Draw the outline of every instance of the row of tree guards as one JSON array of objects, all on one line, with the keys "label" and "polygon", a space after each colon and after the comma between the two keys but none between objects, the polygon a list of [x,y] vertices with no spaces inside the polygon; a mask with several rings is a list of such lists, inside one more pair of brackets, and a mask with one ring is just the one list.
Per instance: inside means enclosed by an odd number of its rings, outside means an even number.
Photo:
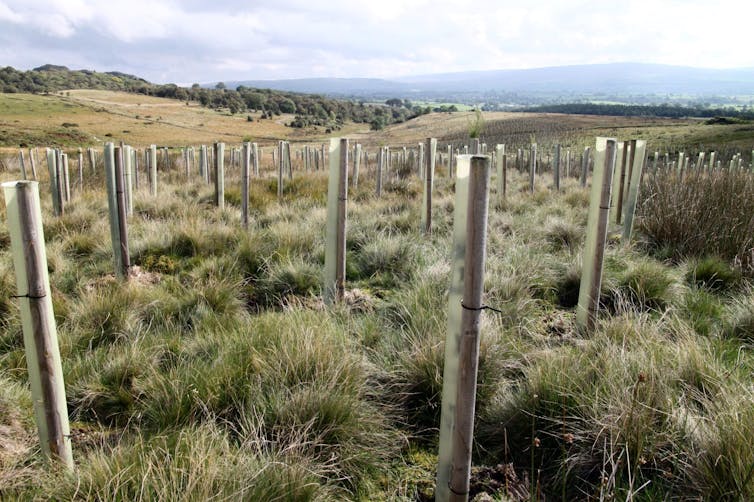
[{"label": "row of tree guards", "polygon": [[[471,147],[480,153],[459,154],[448,166],[455,180],[455,203],[447,331],[445,349],[436,497],[438,501],[464,501],[468,499],[475,403],[481,311],[487,307],[482,303],[491,172],[494,165],[499,196],[506,195],[507,159],[504,145],[497,145],[489,156],[478,142]],[[43,452],[69,468],[73,467],[66,401],[47,271],[38,185],[37,181],[16,181],[3,183],[25,345],[36,419]],[[592,183],[580,291],[576,315],[577,327],[588,335],[595,328],[607,234],[611,226],[622,229],[624,243],[630,241],[634,212],[647,153],[645,140],[620,141],[610,138],[597,138],[594,150]],[[345,289],[347,209],[350,166],[353,186],[357,185],[363,150],[360,145],[350,145],[348,139],[332,139],[328,151],[304,149],[304,159],[309,158],[316,168],[316,159],[329,159],[326,238],[323,295],[329,305],[343,300]],[[129,265],[127,218],[133,212],[132,186],[138,186],[138,154],[128,145],[105,144],[103,154],[116,274],[125,280]],[[417,149],[418,173],[424,185],[421,229],[428,234],[432,229],[432,195],[438,142],[430,137]],[[47,154],[54,214],[62,214],[69,196],[66,154],[50,149]],[[248,224],[248,191],[250,174],[258,175],[258,145],[246,143],[231,156],[231,164],[242,164],[242,222]],[[199,148],[199,173],[206,181],[210,176],[208,155],[214,158],[215,201],[219,207],[223,205],[225,144],[217,143],[211,151],[204,147]],[[277,150],[279,187],[286,171],[292,177],[290,145],[280,141]],[[157,194],[157,146],[151,146],[145,154],[151,194]],[[383,169],[390,168],[385,147],[378,151],[375,190],[379,196]],[[554,190],[560,189],[561,160],[557,146],[552,167]],[[532,145],[529,164],[532,180],[537,168],[536,145]],[[184,155],[187,174],[191,173],[191,152]],[[588,169],[589,148],[582,159],[582,173]],[[82,177],[83,152],[79,153],[79,173]],[[569,155],[565,157],[565,172],[570,169]],[[92,150],[87,153],[94,166]]]}]

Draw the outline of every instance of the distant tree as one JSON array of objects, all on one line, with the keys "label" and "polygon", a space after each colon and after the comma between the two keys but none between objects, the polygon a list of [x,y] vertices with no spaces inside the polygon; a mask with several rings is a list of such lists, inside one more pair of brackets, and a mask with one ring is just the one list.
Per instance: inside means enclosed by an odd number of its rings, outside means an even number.
[{"label": "distant tree", "polygon": [[215,89],[220,90],[225,90],[226,88],[226,84],[223,82],[219,82],[215,85]]},{"label": "distant tree", "polygon": [[392,98],[385,101],[385,104],[392,107],[399,107],[403,106],[403,101],[400,99],[396,98]]}]

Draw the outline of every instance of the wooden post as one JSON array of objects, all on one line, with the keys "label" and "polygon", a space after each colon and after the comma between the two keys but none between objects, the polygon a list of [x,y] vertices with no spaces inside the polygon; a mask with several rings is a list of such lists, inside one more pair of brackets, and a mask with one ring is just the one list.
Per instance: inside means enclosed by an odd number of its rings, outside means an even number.
[{"label": "wooden post", "polygon": [[34,181],[13,181],[2,184],[6,203],[6,210],[17,289],[15,297],[19,298],[26,363],[28,371],[36,424],[38,429],[41,449],[44,456],[59,462],[69,471],[74,468],[62,367],[58,344],[49,279],[38,187],[38,183]]},{"label": "wooden post", "polygon": [[[616,217],[615,223],[620,224],[622,220],[622,213],[624,196],[626,189],[626,180],[633,155],[631,148],[632,144],[631,141],[623,141],[621,160],[618,184],[618,192],[614,194],[618,197],[615,205]],[[629,152],[631,153],[629,157]]]},{"label": "wooden post", "polygon": [[450,145],[447,145],[447,170],[448,178],[453,178],[453,158],[452,145],[448,144]]},{"label": "wooden post", "polygon": [[[133,149],[132,154],[132,171],[133,185],[133,189],[138,189],[139,185],[139,178],[138,174],[139,170],[139,157],[137,149]],[[133,204],[130,205],[133,207]]]},{"label": "wooden post", "polygon": [[381,197],[382,188],[383,168],[383,164],[384,160],[383,157],[384,151],[384,147],[380,147],[378,153],[376,175],[376,195],[378,198]]},{"label": "wooden post", "polygon": [[470,154],[475,155],[481,154],[480,138],[472,138],[471,143]]},{"label": "wooden post", "polygon": [[427,138],[424,146],[424,155],[426,159],[424,170],[424,179],[423,208],[421,218],[422,227],[425,234],[431,234],[432,228],[432,196],[434,175],[436,155],[437,138]]},{"label": "wooden post", "polygon": [[362,146],[359,142],[355,146],[355,150],[353,162],[353,173],[352,186],[355,190],[358,186],[358,181],[361,159]]},{"label": "wooden post", "polygon": [[241,187],[241,220],[244,229],[248,229],[249,209],[249,183],[250,171],[251,149],[251,144],[248,142],[244,142],[243,145]]},{"label": "wooden post", "polygon": [[71,197],[69,169],[68,156],[66,153],[61,153],[60,158],[62,162],[63,184],[63,188],[64,202],[66,203],[70,202]]},{"label": "wooden post", "polygon": [[628,243],[631,239],[635,210],[638,198],[646,155],[646,141],[642,140],[632,140],[631,165],[629,180],[629,185],[623,209],[624,217],[624,225],[622,237],[624,243]]},{"label": "wooden post", "polygon": [[484,275],[490,172],[490,161],[488,157],[463,155],[457,158],[456,207],[454,216],[452,273],[449,296],[448,329],[445,347],[438,467],[435,497],[437,501],[466,501],[468,497],[474,419],[480,324]]},{"label": "wooden post", "polygon": [[123,171],[122,152],[121,148],[115,148],[112,142],[105,143],[104,157],[106,180],[108,196],[108,203],[111,237],[114,259],[115,274],[120,279],[127,278],[130,259],[128,244],[125,204],[123,185]]},{"label": "wooden post", "polygon": [[277,190],[278,200],[282,202],[283,194],[283,190],[284,154],[284,141],[278,141],[278,154],[277,158],[278,170],[278,179]]},{"label": "wooden post", "polygon": [[560,154],[561,148],[560,144],[556,144],[554,149],[553,168],[554,187],[556,191],[560,191]]},{"label": "wooden post", "polygon": [[595,153],[595,159],[587,225],[587,231],[583,261],[578,304],[576,312],[576,319],[577,327],[585,333],[589,333],[593,330],[599,305],[600,292],[606,239],[608,226],[613,174],[615,167],[617,148],[615,139],[597,138]]},{"label": "wooden post", "polygon": [[289,180],[293,180],[293,173],[291,153],[290,147],[290,143],[287,141],[285,141],[284,144],[286,164],[287,165],[288,175]]},{"label": "wooden post", "polygon": [[157,150],[156,145],[152,144],[150,147],[149,153],[150,185],[150,192],[152,196],[157,196]]},{"label": "wooden post", "polygon": [[582,161],[581,171],[580,184],[582,188],[586,186],[589,168],[589,162],[591,150],[590,147],[586,147],[583,154]]},{"label": "wooden post", "polygon": [[219,142],[214,144],[215,172],[215,203],[218,208],[223,209],[224,207],[224,159],[225,143]]},{"label": "wooden post", "polygon": [[48,167],[50,182],[50,187],[53,204],[53,214],[60,217],[63,213],[63,204],[60,190],[58,162],[58,158],[56,150],[47,148],[46,152]]},{"label": "wooden post", "polygon": [[27,180],[27,176],[24,158],[23,151],[24,150],[20,149],[19,152],[20,169],[21,175],[23,180]]},{"label": "wooden post", "polygon": [[94,175],[96,174],[96,156],[95,152],[93,148],[89,147],[87,150],[90,167],[91,174]]},{"label": "wooden post", "polygon": [[531,144],[530,165],[530,192],[532,193],[534,192],[536,171],[537,157],[537,147],[536,143]]},{"label": "wooden post", "polygon": [[328,305],[342,300],[344,295],[346,261],[346,237],[348,166],[348,140],[344,138],[339,139],[333,138],[330,143],[329,156],[330,170],[328,184],[328,192],[326,244],[324,281],[324,299]]},{"label": "wooden post", "polygon": [[83,191],[83,152],[80,147],[78,150],[77,162],[78,172],[78,181],[79,191]]},{"label": "wooden post", "polygon": [[505,198],[507,186],[507,182],[506,178],[507,174],[505,152],[505,144],[497,144],[495,148],[496,159],[495,157],[497,174],[498,194],[501,198]]},{"label": "wooden post", "polygon": [[567,149],[566,154],[566,167],[565,174],[566,178],[570,178],[571,164],[571,153],[570,149]]}]

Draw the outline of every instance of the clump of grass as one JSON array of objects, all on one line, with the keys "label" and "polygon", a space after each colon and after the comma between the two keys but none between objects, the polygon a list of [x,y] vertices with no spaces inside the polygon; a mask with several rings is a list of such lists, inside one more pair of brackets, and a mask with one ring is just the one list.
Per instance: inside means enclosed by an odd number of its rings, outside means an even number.
[{"label": "clump of grass", "polygon": [[738,286],[742,279],[741,271],[731,266],[728,262],[716,257],[706,257],[692,262],[686,275],[686,279],[690,284],[703,287],[711,291],[717,292],[728,291]]},{"label": "clump of grass", "polygon": [[639,207],[638,227],[648,236],[653,249],[670,249],[674,258],[716,256],[732,262],[736,260],[748,275],[754,268],[754,219],[750,218],[754,211],[754,177],[745,172],[723,170],[707,175],[699,173],[692,175],[680,176],[672,172],[662,172],[650,177],[641,192]]},{"label": "clump of grass", "polygon": [[[533,484],[540,486],[543,493],[554,493],[566,499],[578,498],[588,493],[598,497],[600,493],[634,494],[644,482],[660,485],[662,493],[683,493],[683,482],[677,485],[668,479],[686,479],[685,462],[691,454],[684,423],[676,417],[677,401],[687,394],[697,396],[701,383],[722,373],[703,364],[710,356],[686,334],[682,334],[677,346],[668,346],[665,334],[643,317],[635,313],[609,321],[586,343],[530,353],[523,375],[500,388],[491,405],[482,411],[477,439],[480,450],[489,455],[492,462],[513,462],[515,467],[528,472]],[[688,369],[691,356],[699,363],[694,372]]]},{"label": "clump of grass", "polygon": [[708,402],[711,409],[709,417],[700,424],[700,430],[696,436],[699,438],[694,453],[690,459],[691,480],[697,492],[710,500],[750,500],[754,495],[754,452],[751,447],[751,438],[754,433],[754,400],[750,390],[742,387],[731,393],[718,393]]},{"label": "clump of grass", "polygon": [[582,270],[576,263],[563,270],[555,284],[555,292],[557,296],[557,303],[560,307],[567,308],[574,308],[578,303],[581,281]]},{"label": "clump of grass", "polygon": [[675,298],[675,279],[665,266],[656,262],[643,260],[630,266],[620,278],[618,286],[625,297],[635,307],[648,310],[663,310],[672,304]]},{"label": "clump of grass", "polygon": [[142,328],[141,324],[142,304],[143,299],[137,287],[127,287],[113,281],[100,288],[96,288],[84,294],[81,302],[76,303],[66,322],[77,335],[75,344],[79,349],[94,348],[103,345],[123,342],[137,335]]},{"label": "clump of grass", "polygon": [[564,249],[572,252],[582,247],[582,243],[584,236],[583,228],[559,218],[552,218],[546,223],[544,232],[546,241],[548,242],[554,251]]},{"label": "clump of grass", "polygon": [[151,437],[136,436],[124,439],[118,446],[100,448],[88,454],[75,476],[47,476],[43,478],[42,495],[69,500],[171,500],[202,501],[220,498],[227,500],[319,500],[343,495],[337,489],[322,482],[327,473],[327,466],[313,464],[294,449],[287,451],[277,451],[266,448],[262,441],[249,441],[237,446],[219,428],[205,425]]},{"label": "clump of grass", "polygon": [[305,261],[296,258],[270,263],[264,274],[257,280],[248,284],[246,290],[250,302],[255,305],[268,306],[276,305],[280,306],[285,299],[292,296],[303,297],[308,297],[318,294],[322,285],[321,268]]},{"label": "clump of grass", "polygon": [[728,308],[728,314],[723,326],[723,336],[749,342],[754,341],[754,291],[750,290],[745,295],[733,301]]},{"label": "clump of grass", "polygon": [[358,250],[354,255],[355,260],[356,278],[364,278],[380,287],[394,287],[409,280],[416,267],[415,251],[414,246],[404,237],[386,235],[375,235]]}]

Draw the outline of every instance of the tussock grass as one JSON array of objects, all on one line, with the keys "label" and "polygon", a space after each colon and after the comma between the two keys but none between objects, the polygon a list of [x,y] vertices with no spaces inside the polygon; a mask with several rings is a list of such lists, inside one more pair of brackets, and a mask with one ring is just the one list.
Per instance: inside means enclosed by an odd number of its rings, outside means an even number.
[{"label": "tussock grass", "polygon": [[754,178],[747,172],[722,170],[707,175],[697,172],[683,176],[670,172],[661,172],[647,179],[641,193],[638,226],[649,238],[652,248],[663,251],[678,259],[686,257],[701,257],[715,255],[731,262],[735,262],[750,275],[754,264],[754,220],[751,216],[754,212]]},{"label": "tussock grass", "polygon": [[[89,180],[61,219],[50,216],[49,192],[43,196],[50,274],[74,437],[77,472],[72,477],[46,468],[35,445],[22,336],[6,233],[0,233],[0,347],[0,442],[0,492],[11,499],[118,500],[409,500],[432,497],[444,358],[454,202],[453,181],[437,176],[432,236],[420,232],[421,182],[415,178],[386,180],[381,199],[375,198],[373,172],[363,171],[358,190],[349,195],[346,302],[326,307],[321,296],[324,255],[326,174],[297,172],[278,202],[276,176],[263,165],[262,179],[252,179],[249,230],[240,228],[239,172],[226,166],[226,209],[214,208],[212,187],[199,180],[186,181],[181,166],[161,173],[158,197],[151,197],[144,185],[135,193],[135,215],[129,220],[132,260],[141,270],[124,285],[114,278],[101,177]],[[672,241],[643,236],[650,248],[611,241],[606,256],[601,309],[596,333],[586,338],[574,328],[589,191],[566,179],[559,194],[548,188],[547,172],[530,195],[527,174],[511,170],[506,199],[493,192],[490,208],[484,302],[502,312],[483,312],[473,465],[482,473],[507,463],[530,490],[552,499],[746,499],[752,497],[751,394],[753,295],[743,260],[735,264],[717,236],[703,252],[677,252]],[[655,191],[688,181],[656,181]],[[649,207],[667,194],[646,198],[644,219]],[[503,501],[507,495],[487,487],[492,496]]]}]

